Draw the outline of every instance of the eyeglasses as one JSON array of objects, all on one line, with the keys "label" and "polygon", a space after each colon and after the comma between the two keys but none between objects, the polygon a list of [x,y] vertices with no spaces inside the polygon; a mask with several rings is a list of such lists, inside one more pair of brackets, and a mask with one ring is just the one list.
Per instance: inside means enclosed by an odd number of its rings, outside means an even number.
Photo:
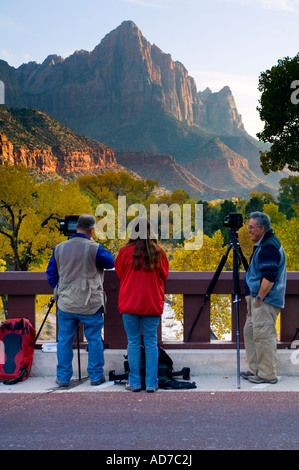
[{"label": "eyeglasses", "polygon": [[259,228],[261,228],[261,226],[256,225],[258,226],[254,226],[248,225],[247,228],[249,231],[252,230]]}]

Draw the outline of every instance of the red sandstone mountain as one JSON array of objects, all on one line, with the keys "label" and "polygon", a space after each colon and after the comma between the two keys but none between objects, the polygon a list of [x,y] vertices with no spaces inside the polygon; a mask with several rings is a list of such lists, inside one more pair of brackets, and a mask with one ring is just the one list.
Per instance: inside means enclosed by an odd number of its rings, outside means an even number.
[{"label": "red sandstone mountain", "polygon": [[[36,108],[54,117],[73,130],[104,143],[115,150],[149,151],[147,159],[157,160],[152,154],[172,155],[177,165],[181,166],[186,178],[192,171],[194,180],[200,180],[201,186],[217,190],[220,198],[226,192],[237,196],[254,189],[259,184],[268,187],[259,167],[259,147],[257,142],[246,133],[229,86],[213,94],[209,89],[198,93],[194,79],[190,77],[184,65],[172,59],[170,55],[163,52],[155,45],[151,45],[132,21],[125,21],[118,28],[106,35],[93,51],[77,51],[66,59],[52,54],[41,64],[31,62],[16,69],[0,60],[0,78],[5,84],[7,106],[14,107]],[[73,163],[77,161],[80,172],[85,165],[86,170],[94,165],[93,161],[85,157],[84,152],[71,157],[72,163],[63,155],[55,157],[60,166],[65,164],[65,169],[74,167]],[[169,171],[158,174],[160,185],[170,184]],[[216,137],[225,145],[218,147],[217,156],[210,150]],[[179,185],[178,173],[174,172],[172,185]],[[39,162],[44,161],[46,157],[39,157]],[[139,163],[140,173],[144,173]],[[197,172],[198,166],[202,172]]]},{"label": "red sandstone mountain", "polygon": [[6,162],[11,165],[22,164],[30,169],[37,170],[41,173],[46,174],[54,173],[62,175],[101,172],[107,169],[113,169],[116,165],[114,150],[98,142],[80,135],[64,126],[54,119],[37,110],[15,109],[8,110],[5,106],[0,106],[0,164]]},{"label": "red sandstone mountain", "polygon": [[35,107],[48,113],[64,123],[80,123],[83,116],[85,122],[96,122],[103,114],[122,121],[127,120],[150,113],[167,113],[180,121],[226,132],[230,135],[237,135],[245,132],[242,122],[229,87],[225,87],[218,93],[213,93],[208,90],[198,93],[194,79],[190,77],[184,65],[177,61],[173,61],[170,54],[163,53],[156,45],[151,45],[132,21],[124,21],[120,26],[105,36],[99,45],[91,52],[81,50],[64,59],[60,56],[54,55],[48,56],[42,64],[31,62],[14,69],[2,60],[0,64],[1,79],[6,83],[6,105],[14,107]]}]

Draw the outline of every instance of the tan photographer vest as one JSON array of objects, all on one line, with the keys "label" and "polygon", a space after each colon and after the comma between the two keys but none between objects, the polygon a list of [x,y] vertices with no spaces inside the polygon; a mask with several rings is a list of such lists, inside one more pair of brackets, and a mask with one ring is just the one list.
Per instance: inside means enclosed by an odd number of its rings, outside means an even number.
[{"label": "tan photographer vest", "polygon": [[89,315],[96,313],[104,304],[103,279],[103,270],[96,267],[96,256],[99,245],[95,242],[86,238],[80,237],[75,237],[59,244],[55,249],[55,258],[59,275],[59,280],[57,292],[58,296],[58,308],[63,311],[76,314]]}]

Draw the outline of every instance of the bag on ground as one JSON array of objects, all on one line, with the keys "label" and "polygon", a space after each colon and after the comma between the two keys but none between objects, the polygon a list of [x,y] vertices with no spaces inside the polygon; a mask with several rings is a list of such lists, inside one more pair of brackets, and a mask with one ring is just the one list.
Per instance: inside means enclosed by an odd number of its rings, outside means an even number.
[{"label": "bag on ground", "polygon": [[[159,354],[158,363],[158,384],[160,389],[187,389],[196,388],[196,382],[190,382],[190,368],[184,367],[179,371],[173,371],[173,362],[169,355],[158,345]],[[115,374],[115,370],[109,371],[109,380],[118,383],[122,383],[123,380],[128,380],[129,372],[129,364],[126,356],[125,355],[124,368],[125,372],[122,374]],[[142,388],[145,389],[145,352],[143,344],[141,344],[141,368],[140,366],[141,384]],[[182,376],[183,380],[178,380],[173,377]]]},{"label": "bag on ground", "polygon": [[29,377],[32,366],[34,352],[35,338],[35,331],[28,319],[22,318],[17,318],[15,319],[9,319],[3,322],[0,326],[0,382],[6,385],[14,384],[25,380]]}]

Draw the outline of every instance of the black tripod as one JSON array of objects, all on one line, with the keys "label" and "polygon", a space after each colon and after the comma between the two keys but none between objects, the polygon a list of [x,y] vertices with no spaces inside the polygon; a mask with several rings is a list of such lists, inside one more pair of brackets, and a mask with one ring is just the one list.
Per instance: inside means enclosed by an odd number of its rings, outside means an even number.
[{"label": "black tripod", "polygon": [[[36,336],[35,341],[36,342],[41,332],[43,327],[52,308],[55,303],[56,300],[53,298],[52,297],[48,305],[48,310],[45,316],[38,332]],[[78,324],[77,331],[77,345],[78,365],[78,380],[81,381],[81,367],[80,354],[80,350],[79,333],[80,327]]]},{"label": "black tripod", "polygon": [[227,260],[230,251],[233,247],[233,281],[235,298],[234,302],[236,306],[236,331],[237,353],[237,374],[238,388],[240,388],[240,344],[239,339],[240,335],[239,328],[239,308],[240,294],[239,271],[239,267],[242,262],[245,270],[248,270],[248,263],[242,252],[238,238],[238,234],[236,230],[228,230],[230,241],[226,252],[223,256],[207,289],[204,300],[189,333],[186,338],[186,342],[188,342],[205,305],[213,291],[221,272]]}]

